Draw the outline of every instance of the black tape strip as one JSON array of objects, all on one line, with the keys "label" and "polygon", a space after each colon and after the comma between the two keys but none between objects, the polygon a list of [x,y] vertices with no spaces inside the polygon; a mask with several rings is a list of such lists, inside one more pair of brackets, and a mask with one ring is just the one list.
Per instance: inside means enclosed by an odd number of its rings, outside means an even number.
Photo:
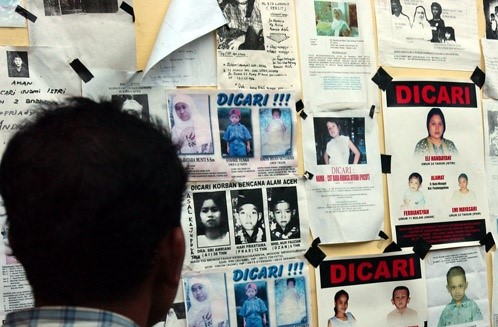
[{"label": "black tape strip", "polygon": [[79,59],[74,59],[70,64],[70,65],[73,69],[85,83],[89,82],[94,76],[93,75],[83,64]]},{"label": "black tape strip", "polygon": [[391,82],[393,78],[381,67],[380,66],[376,74],[372,77],[372,81],[377,84],[379,88],[385,91],[387,87]]},{"label": "black tape strip", "polygon": [[387,253],[394,252],[402,251],[401,247],[396,243],[393,241],[384,249],[383,253]]},{"label": "black tape strip", "polygon": [[381,154],[381,165],[382,173],[386,174],[390,174],[391,172],[391,155]]},{"label": "black tape strip", "polygon": [[120,6],[120,8],[132,16],[133,22],[135,22],[135,18],[134,11],[133,7],[128,4],[127,3],[123,1]]},{"label": "black tape strip", "polygon": [[306,179],[311,180],[313,179],[314,175],[314,174],[308,171],[305,171],[303,175]]},{"label": "black tape strip", "polygon": [[304,104],[302,100],[298,100],[296,103],[296,108],[295,108],[297,112],[298,112],[304,108]]},{"label": "black tape strip", "polygon": [[480,89],[484,85],[485,81],[485,74],[477,65],[470,78]]},{"label": "black tape strip", "polygon": [[414,253],[415,253],[423,260],[429,251],[432,246],[423,239],[424,238],[419,237],[415,242],[413,249]]},{"label": "black tape strip", "polygon": [[34,23],[37,19],[37,16],[28,11],[24,8],[18,5],[17,6],[15,9],[15,13],[16,12],[24,17]]},{"label": "black tape strip", "polygon": [[488,232],[479,242],[480,244],[485,246],[485,251],[488,252],[495,244],[495,242],[491,232]]},{"label": "black tape strip", "polygon": [[375,111],[375,105],[372,105],[370,109],[369,114],[370,118],[371,118],[373,119]]},{"label": "black tape strip", "polygon": [[307,115],[304,110],[302,110],[299,115],[301,116],[301,118],[305,120],[307,117]]},{"label": "black tape strip", "polygon": [[319,242],[320,244],[320,239],[316,238],[312,243],[311,247],[307,250],[304,256],[308,261],[311,265],[312,264],[315,268],[319,266],[324,259],[325,259],[326,255],[318,246]]},{"label": "black tape strip", "polygon": [[378,236],[385,240],[389,239],[389,237],[385,232],[381,230],[380,232],[379,230]]}]

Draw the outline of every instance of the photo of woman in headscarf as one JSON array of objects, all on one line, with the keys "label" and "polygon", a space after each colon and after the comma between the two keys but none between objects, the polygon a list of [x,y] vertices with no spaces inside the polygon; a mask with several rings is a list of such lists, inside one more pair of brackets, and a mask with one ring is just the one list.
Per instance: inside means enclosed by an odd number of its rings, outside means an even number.
[{"label": "photo of woman in headscarf", "polygon": [[205,274],[186,278],[184,282],[187,306],[187,319],[188,327],[229,327],[226,297],[226,286],[224,274]]},{"label": "photo of woman in headscarf", "polygon": [[[172,96],[169,101],[171,113],[170,115],[172,139],[177,148],[178,154],[213,154],[213,146],[212,135],[210,125],[209,112],[209,108],[198,108],[196,104],[203,102],[205,95],[190,95],[179,93]],[[202,103],[209,107],[208,98]]]}]

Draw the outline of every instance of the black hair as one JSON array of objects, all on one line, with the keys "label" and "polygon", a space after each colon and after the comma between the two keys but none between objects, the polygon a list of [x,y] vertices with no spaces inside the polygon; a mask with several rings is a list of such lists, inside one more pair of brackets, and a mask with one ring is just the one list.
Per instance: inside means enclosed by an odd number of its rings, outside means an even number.
[{"label": "black hair", "polygon": [[204,235],[206,231],[205,227],[201,220],[200,215],[201,211],[204,201],[209,200],[213,200],[213,201],[219,209],[221,214],[220,224],[217,228],[224,234],[229,230],[228,224],[227,211],[225,191],[219,191],[217,192],[210,192],[194,193],[193,197],[194,201],[196,217],[196,225],[197,235]]},{"label": "black hair", "polygon": [[292,278],[287,278],[286,283],[288,286],[289,282],[293,282],[294,284],[295,285],[296,285],[296,281],[295,278],[294,278],[290,277]]},{"label": "black hair", "polygon": [[429,137],[430,136],[429,131],[429,125],[431,118],[435,115],[439,115],[442,121],[443,125],[443,132],[441,135],[441,139],[442,137],[443,139],[446,128],[445,118],[443,113],[441,109],[439,108],[433,108],[428,112],[427,116],[426,125],[428,133]]},{"label": "black hair", "polygon": [[342,295],[345,295],[348,301],[349,299],[349,294],[344,290],[340,290],[335,294],[334,299],[334,311],[336,315],[338,311],[335,304]]},{"label": "black hair", "polygon": [[175,227],[180,226],[181,207],[187,176],[168,133],[158,121],[143,121],[136,113],[122,110],[110,102],[97,102],[83,98],[71,98],[61,103],[49,103],[37,108],[35,118],[14,134],[7,146],[0,165],[0,191],[6,209],[10,243],[14,254],[24,267],[36,299],[45,303],[71,305],[92,301],[109,301],[132,294],[147,276],[154,260],[159,242]]},{"label": "black hair", "polygon": [[448,271],[446,275],[447,280],[451,277],[459,276],[463,276],[466,282],[466,277],[465,270],[460,266],[452,266]]},{"label": "black hair", "polygon": [[416,178],[418,179],[420,184],[422,184],[423,180],[421,175],[419,174],[420,173],[414,172],[410,174],[408,180],[409,182],[412,178]]},{"label": "black hair", "polygon": [[276,112],[280,113],[278,114],[281,115],[281,110],[278,108],[273,108],[271,111],[272,115]]},{"label": "black hair", "polygon": [[407,292],[407,296],[408,298],[410,297],[410,293],[409,288],[403,285],[399,286],[396,286],[393,290],[392,295],[392,299],[394,299],[395,293],[396,291],[401,290],[405,290]]},{"label": "black hair", "polygon": [[468,177],[465,173],[461,173],[458,177],[457,181],[458,180],[459,182],[460,178],[464,178],[467,182],[468,181]]}]

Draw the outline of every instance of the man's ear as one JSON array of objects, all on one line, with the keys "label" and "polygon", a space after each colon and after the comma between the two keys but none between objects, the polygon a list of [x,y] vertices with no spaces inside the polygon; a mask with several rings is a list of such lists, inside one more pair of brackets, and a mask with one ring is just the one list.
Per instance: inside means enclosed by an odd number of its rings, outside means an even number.
[{"label": "man's ear", "polygon": [[185,252],[185,242],[182,228],[179,226],[172,229],[169,234],[166,235],[160,243],[158,248],[157,267],[158,270],[163,277],[166,284],[171,287],[177,287],[179,282],[182,269]]}]

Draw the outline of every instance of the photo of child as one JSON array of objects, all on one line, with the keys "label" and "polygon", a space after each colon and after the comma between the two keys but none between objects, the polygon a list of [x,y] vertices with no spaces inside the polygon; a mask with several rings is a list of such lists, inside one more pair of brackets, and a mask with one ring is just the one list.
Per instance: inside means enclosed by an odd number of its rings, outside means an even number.
[{"label": "photo of child", "polygon": [[252,156],[251,147],[252,136],[250,130],[245,126],[246,122],[250,123],[250,109],[244,108],[230,108],[227,115],[226,109],[219,109],[218,115],[220,123],[224,122],[226,126],[220,126],[220,134],[222,131],[222,140],[226,143],[222,147],[223,155],[230,157],[245,157]]},{"label": "photo of child", "polygon": [[264,109],[260,109],[261,156],[290,155],[292,150],[291,147],[292,127],[291,122],[291,110],[287,108],[283,109],[277,108],[268,108]]},{"label": "photo of child", "polygon": [[[248,282],[250,283],[235,284],[236,302],[236,307],[241,309],[237,311],[238,320],[238,327],[262,327],[267,325],[269,321],[268,316],[267,291],[266,282]],[[245,294],[240,294],[242,290]]]},{"label": "photo of child", "polygon": [[392,294],[391,303],[396,307],[392,311],[388,313],[386,321],[388,327],[397,327],[414,326],[418,326],[419,322],[418,314],[416,310],[407,307],[410,302],[410,292],[408,287],[404,286],[396,286],[393,290]]},{"label": "photo of child", "polygon": [[261,190],[257,189],[253,190],[239,190],[231,191],[231,195],[235,230],[235,244],[242,244],[264,242],[266,241],[266,237],[264,221],[262,210],[262,195]]},{"label": "photo of child", "polygon": [[403,199],[403,204],[401,205],[401,209],[419,208],[425,206],[425,198],[423,194],[420,190],[423,180],[421,174],[414,172],[409,175],[408,180],[408,189],[404,192]]},{"label": "photo of child", "polygon": [[281,188],[268,188],[267,191],[268,206],[269,210],[270,232],[272,241],[280,240],[293,239],[299,238],[300,236],[299,216],[297,208],[297,190],[293,187],[283,187]]},{"label": "photo of child", "polygon": [[305,279],[302,277],[290,278],[275,280],[275,296],[277,305],[276,310],[277,326],[292,325],[307,323],[308,319],[307,315],[306,300],[306,290]]},{"label": "photo of child", "polygon": [[468,287],[465,270],[460,266],[453,266],[448,271],[446,275],[447,284],[446,287],[451,297],[451,301],[445,307],[439,318],[438,327],[447,326],[483,320],[483,316],[479,307],[475,301],[468,298],[465,294]]}]

